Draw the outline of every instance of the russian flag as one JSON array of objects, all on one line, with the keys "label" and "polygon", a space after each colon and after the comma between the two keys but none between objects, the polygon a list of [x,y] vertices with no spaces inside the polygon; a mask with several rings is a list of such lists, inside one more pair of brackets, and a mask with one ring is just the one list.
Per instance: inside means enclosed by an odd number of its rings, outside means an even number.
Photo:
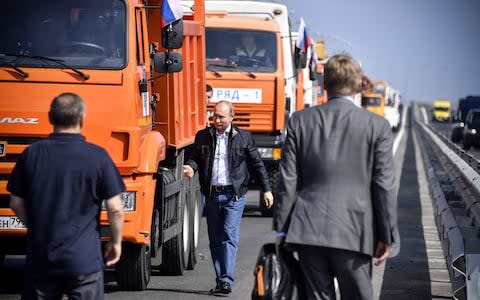
[{"label": "russian flag", "polygon": [[181,19],[183,15],[181,4],[179,0],[163,0],[162,5],[162,27],[164,27],[172,23],[177,20]]},{"label": "russian flag", "polygon": [[298,38],[296,43],[296,47],[306,53],[308,48],[311,44],[311,40],[309,35],[308,34],[303,18],[301,18],[299,27],[298,32]]}]

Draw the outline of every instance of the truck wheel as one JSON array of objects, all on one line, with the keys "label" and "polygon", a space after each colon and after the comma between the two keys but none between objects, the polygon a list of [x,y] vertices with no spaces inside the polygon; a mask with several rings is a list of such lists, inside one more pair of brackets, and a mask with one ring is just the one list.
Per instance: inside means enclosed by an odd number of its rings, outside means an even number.
[{"label": "truck wheel", "polygon": [[[276,193],[275,192],[280,172],[278,168],[278,166],[275,167],[267,169],[268,174],[271,187],[275,198]],[[269,208],[267,208],[264,202],[262,193],[260,193],[259,206],[262,216],[269,217],[273,216],[273,206]]]},{"label": "truck wheel", "polygon": [[464,139],[463,148],[465,150],[469,150],[471,148],[471,144],[469,143],[465,140]]},{"label": "truck wheel", "polygon": [[197,172],[190,182],[190,194],[192,206],[192,210],[191,214],[193,218],[191,224],[192,222],[191,231],[191,240],[189,252],[189,256],[187,266],[187,270],[193,270],[197,262],[196,257],[196,251],[198,246],[199,240],[200,229],[202,212],[200,211],[201,207],[200,203],[201,199],[201,194],[198,181],[198,174]]},{"label": "truck wheel", "polygon": [[457,135],[453,133],[451,135],[451,140],[454,144],[455,143],[459,141],[459,139],[458,135]]},{"label": "truck wheel", "polygon": [[182,220],[182,228],[181,232],[171,239],[164,244],[162,262],[162,273],[166,275],[183,275],[185,268],[185,266],[188,261],[189,254],[190,226],[190,215],[189,206],[185,200],[184,203],[180,220]]},{"label": "truck wheel", "polygon": [[155,201],[154,208],[152,214],[151,237],[151,261],[153,268],[160,268],[162,263],[162,242],[161,238],[162,230],[162,219],[161,206],[164,201],[169,202],[176,203],[178,195],[173,195],[168,198],[162,201],[161,197],[161,190],[166,186],[174,182],[175,181],[175,177],[173,173],[167,170],[162,170],[158,172],[161,174],[162,181],[157,180],[157,184],[156,193],[160,193],[155,195]]},{"label": "truck wheel", "polygon": [[136,244],[125,242],[122,246],[122,257],[116,268],[116,279],[121,290],[140,291],[145,290],[150,280],[151,273],[150,246],[143,244]]},{"label": "truck wheel", "polygon": [[152,215],[151,236],[151,261],[152,267],[156,268],[160,266],[162,261],[161,258],[161,244],[160,235],[161,229],[160,212],[158,209],[154,208]]}]

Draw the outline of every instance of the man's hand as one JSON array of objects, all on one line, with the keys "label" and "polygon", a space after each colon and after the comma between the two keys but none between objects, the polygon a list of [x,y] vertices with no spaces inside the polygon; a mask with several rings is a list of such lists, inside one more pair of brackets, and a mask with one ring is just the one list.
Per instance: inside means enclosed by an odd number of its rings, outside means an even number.
[{"label": "man's hand", "polygon": [[264,202],[266,207],[268,208],[272,207],[274,199],[272,192],[268,191],[270,192],[265,192],[264,195]]},{"label": "man's hand", "polygon": [[382,242],[378,242],[377,245],[375,253],[376,262],[374,263],[376,267],[380,265],[388,258],[392,251],[392,245],[386,245],[386,244]]},{"label": "man's hand", "polygon": [[105,261],[105,265],[108,267],[113,265],[117,263],[119,260],[121,256],[121,251],[122,247],[121,246],[121,242],[114,243],[110,241],[110,242],[107,243],[104,254]]},{"label": "man's hand", "polygon": [[28,224],[27,219],[26,208],[24,199],[18,196],[16,196],[12,194],[11,196],[10,203],[10,207],[15,213],[22,223],[27,227]]},{"label": "man's hand", "polygon": [[189,165],[183,165],[183,171],[184,175],[190,178],[192,178],[194,174],[194,172],[193,168]]},{"label": "man's hand", "polygon": [[291,244],[285,242],[286,237],[284,236],[277,236],[276,241],[277,246],[282,248],[286,251],[289,252],[293,252],[296,250],[294,246]]}]

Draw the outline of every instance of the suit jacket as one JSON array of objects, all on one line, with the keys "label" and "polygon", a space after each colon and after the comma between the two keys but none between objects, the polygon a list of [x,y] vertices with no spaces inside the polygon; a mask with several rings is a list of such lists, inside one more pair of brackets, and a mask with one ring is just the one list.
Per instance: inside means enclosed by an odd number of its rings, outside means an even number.
[{"label": "suit jacket", "polygon": [[333,98],[324,105],[310,108],[294,113],[288,123],[286,141],[282,152],[281,171],[274,211],[273,228],[277,231],[287,232],[286,242],[351,250],[373,256],[377,241],[389,244],[399,242],[397,226],[397,200],[393,157],[392,132],[386,119],[357,107],[351,100],[344,98]]}]

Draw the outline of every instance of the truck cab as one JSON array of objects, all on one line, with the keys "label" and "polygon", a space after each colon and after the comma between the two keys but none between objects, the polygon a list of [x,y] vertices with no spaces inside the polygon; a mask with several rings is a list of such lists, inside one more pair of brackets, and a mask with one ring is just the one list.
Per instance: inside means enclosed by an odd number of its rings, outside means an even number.
[{"label": "truck cab", "polygon": [[[126,185],[126,192],[121,195],[124,205],[125,217],[122,258],[116,266],[116,278],[121,290],[144,290],[148,284],[152,267],[159,267],[166,273],[179,275],[195,265],[195,251],[199,222],[199,202],[200,196],[198,178],[188,179],[183,176],[182,167],[184,158],[194,141],[195,133],[205,125],[204,18],[203,1],[195,1],[196,13],[161,26],[166,21],[161,14],[162,1],[124,0],[43,1],[30,0],[24,1],[7,0],[2,2],[0,13],[0,169],[0,261],[8,254],[24,254],[26,250],[26,229],[9,207],[9,194],[6,189],[7,182],[19,155],[31,144],[47,137],[52,130],[48,120],[48,109],[53,98],[63,92],[74,92],[85,100],[87,112],[83,133],[87,140],[104,148],[112,158]],[[106,211],[102,210],[100,217],[100,233],[103,243],[109,240],[109,227]]]},{"label": "truck cab", "polygon": [[393,131],[399,130],[400,124],[400,112],[399,108],[400,100],[400,96],[398,92],[393,88],[384,80],[373,81],[373,89],[375,93],[381,94],[384,102],[383,112],[384,110],[384,116],[389,123]]},{"label": "truck cab", "polygon": [[437,100],[433,102],[432,107],[432,120],[435,121],[451,122],[452,118],[452,106],[450,101],[446,100]]},{"label": "truck cab", "polygon": [[362,93],[361,106],[365,109],[380,116],[385,117],[385,102],[382,94],[367,91]]}]

